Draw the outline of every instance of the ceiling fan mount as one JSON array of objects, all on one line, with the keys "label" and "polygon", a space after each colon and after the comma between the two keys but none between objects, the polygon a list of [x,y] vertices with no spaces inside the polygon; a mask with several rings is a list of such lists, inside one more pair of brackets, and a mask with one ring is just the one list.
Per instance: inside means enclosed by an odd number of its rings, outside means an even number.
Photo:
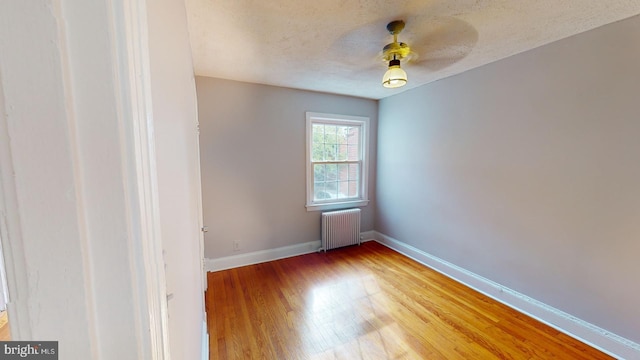
[{"label": "ceiling fan mount", "polygon": [[405,25],[404,21],[400,20],[396,20],[391,22],[385,26],[391,35],[396,35],[398,34],[404,29]]}]

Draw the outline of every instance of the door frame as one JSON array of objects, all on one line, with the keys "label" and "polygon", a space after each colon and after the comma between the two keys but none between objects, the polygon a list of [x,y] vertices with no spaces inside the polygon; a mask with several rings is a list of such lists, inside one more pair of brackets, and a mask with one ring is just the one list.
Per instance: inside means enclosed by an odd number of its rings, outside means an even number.
[{"label": "door frame", "polygon": [[[132,282],[140,287],[137,296],[132,299],[137,326],[136,341],[139,353],[144,359],[163,360],[170,359],[168,335],[168,314],[162,240],[161,238],[151,92],[148,40],[147,9],[145,0],[103,0],[94,7],[104,7],[108,12],[109,33],[111,49],[110,54],[115,65],[111,72],[103,76],[113,76],[116,84],[113,99],[118,111],[118,121],[121,125],[120,141],[123,148],[121,161],[124,170],[123,183],[129,215],[132,243],[127,254],[134,265],[130,274]],[[30,292],[27,277],[28,263],[19,210],[20,206],[14,173],[10,127],[5,111],[3,82],[0,80],[0,237],[4,254],[9,300],[7,304],[12,337],[19,340],[33,340],[32,335],[37,329],[32,329],[30,304],[36,300]],[[57,3],[52,7],[53,16],[59,17],[60,26],[64,27],[66,13],[61,8],[74,6],[73,1],[62,5]],[[17,4],[13,15],[29,20],[29,15]],[[61,80],[67,87],[72,65],[67,61],[66,77]],[[69,52],[63,39],[58,46],[63,54]],[[70,92],[65,94],[68,104],[72,103],[74,95]],[[82,253],[85,264],[91,262],[90,254]],[[90,322],[88,331],[94,331],[99,324]],[[74,150],[79,151],[78,143],[70,143]],[[26,42],[22,46],[36,46]],[[93,349],[97,348],[99,344],[92,344]]]}]

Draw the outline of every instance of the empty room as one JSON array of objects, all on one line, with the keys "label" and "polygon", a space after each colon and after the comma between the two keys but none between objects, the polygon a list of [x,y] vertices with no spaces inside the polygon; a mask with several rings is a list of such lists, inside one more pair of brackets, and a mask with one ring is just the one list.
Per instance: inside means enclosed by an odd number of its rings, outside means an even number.
[{"label": "empty room", "polygon": [[[640,329],[638,273],[640,196],[636,188],[640,174],[639,109],[640,20],[637,16],[577,34],[562,33],[593,26],[593,14],[604,15],[604,9],[584,7],[551,10],[543,4],[508,4],[499,2],[317,3],[276,2],[248,7],[243,3],[212,4],[187,1],[198,100],[204,218],[209,230],[205,235],[205,267],[210,271],[207,298],[211,357],[332,358],[600,358],[572,342],[572,337],[617,357],[637,358]],[[237,267],[305,253],[324,247],[321,213],[359,207],[364,245],[241,268]],[[368,122],[364,160],[339,153],[350,141],[340,138],[341,120],[349,121],[363,116]],[[441,278],[413,264],[388,263],[388,251],[373,243],[383,244],[497,300],[490,300],[439,285]],[[409,81],[400,88],[384,88],[382,81],[393,51],[394,31],[397,41],[412,50],[400,63]],[[469,304],[479,302],[503,303],[519,311],[494,314]],[[540,336],[533,325],[511,321],[526,314],[551,326]],[[340,189],[340,184],[353,178],[366,180],[365,194]],[[355,175],[329,171],[334,163],[356,166]],[[392,20],[404,20],[404,29],[387,29]],[[229,51],[228,60],[215,55]]]},{"label": "empty room", "polygon": [[0,230],[3,283],[2,341],[55,341],[63,359],[640,359],[640,190],[640,1],[522,1],[490,0],[422,1],[162,0],[49,0],[0,3]]}]

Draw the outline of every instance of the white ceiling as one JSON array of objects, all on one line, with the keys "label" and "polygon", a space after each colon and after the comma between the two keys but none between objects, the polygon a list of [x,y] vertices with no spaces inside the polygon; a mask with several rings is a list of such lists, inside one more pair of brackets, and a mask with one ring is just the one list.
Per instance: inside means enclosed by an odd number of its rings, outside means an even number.
[{"label": "white ceiling", "polygon": [[[382,98],[597,27],[635,15],[640,14],[640,0],[408,0],[404,1],[368,0],[185,0],[195,69],[197,75],[377,99]],[[378,58],[383,46],[393,40],[386,29],[386,23],[398,19],[405,20],[406,26],[399,38],[418,52],[419,57],[415,62],[402,65],[409,77],[408,85],[399,89],[386,89],[380,85],[387,65]]]}]

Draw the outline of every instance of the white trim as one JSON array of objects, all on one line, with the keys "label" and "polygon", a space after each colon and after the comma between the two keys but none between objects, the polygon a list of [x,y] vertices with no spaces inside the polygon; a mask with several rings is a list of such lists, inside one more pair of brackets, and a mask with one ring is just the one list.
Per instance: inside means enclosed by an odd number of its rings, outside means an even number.
[{"label": "white trim", "polygon": [[205,269],[209,272],[217,271],[265,262],[291,257],[310,253],[317,252],[321,246],[321,240],[308,242],[281,247],[277,248],[247,253],[220,258],[212,259],[209,258],[205,259]]},{"label": "white trim", "polygon": [[28,304],[29,296],[29,283],[27,279],[27,267],[19,211],[19,205],[14,173],[14,169],[9,131],[4,101],[3,85],[0,81],[0,238],[2,242],[5,270],[8,291],[7,302],[7,309],[11,319],[9,326],[13,339],[32,339],[31,322]]},{"label": "white trim", "polygon": [[[321,249],[321,240],[320,240],[271,249],[236,255],[220,258],[213,259],[209,258],[205,258],[205,271],[210,272],[219,271],[243,266],[266,262],[296,256],[316,252]],[[360,238],[363,242],[368,241],[375,240],[376,232],[374,231],[361,232]]]},{"label": "white trim", "polygon": [[[87,229],[87,203],[84,186],[82,179],[81,160],[81,145],[78,132],[78,120],[74,106],[74,102],[78,101],[73,93],[72,66],[70,62],[69,37],[66,23],[61,23],[59,28],[60,56],[62,65],[62,80],[69,127],[69,139],[70,145],[69,149],[73,165],[73,175],[76,186],[75,192],[78,223],[78,234],[80,238],[80,246],[83,255],[82,259],[85,275],[84,279],[86,292],[86,316],[91,325],[87,328],[90,340],[90,349],[92,356],[97,357],[99,339],[97,325],[96,304],[94,287],[91,283],[94,275],[94,269],[91,265],[90,235]],[[65,18],[59,3],[56,9],[58,18]]]},{"label": "white trim", "polygon": [[147,16],[145,0],[124,1],[120,0],[112,0],[110,19],[112,23],[114,61],[118,64],[116,86],[120,88],[119,107],[119,114],[124,145],[123,154],[131,154],[122,160],[126,163],[124,170],[130,218],[139,217],[139,226],[130,227],[131,236],[137,239],[130,250],[136,272],[132,279],[138,295],[134,300],[136,311],[141,356],[148,356],[154,360],[170,360],[170,353],[168,335],[168,309],[166,291],[166,282],[160,224],[155,145],[152,108]]},{"label": "white trim", "polygon": [[[131,304],[134,309],[135,335],[131,358],[169,360],[168,343],[166,339],[166,297],[162,246],[159,230],[159,217],[156,187],[155,160],[151,109],[146,14],[146,0],[105,0],[90,6],[90,10],[105,9],[109,43],[111,72],[99,75],[98,79],[113,77],[113,90],[109,82],[108,89],[114,93],[106,100],[115,104],[120,135],[117,139],[123,148],[118,151],[123,168],[122,186],[126,188],[127,233],[123,234],[130,245],[125,256],[129,259],[133,297]],[[25,145],[11,142],[3,89],[4,84],[0,83],[0,231],[5,258],[10,299],[9,309],[12,338],[19,340],[32,340],[34,331],[40,326],[39,314],[42,310],[38,306],[40,291],[27,277],[30,269],[36,282],[41,266],[27,267],[29,256],[25,249],[38,243],[23,238],[24,227],[42,215],[44,208],[26,214],[26,218],[21,219],[20,207],[24,206],[18,197],[12,152],[16,149],[21,150]],[[76,188],[70,187],[77,193],[68,195],[68,200],[76,202],[79,240],[82,244],[80,254],[84,273],[85,288],[83,293],[87,307],[86,326],[91,342],[86,346],[95,359],[105,345],[95,338],[100,331],[100,323],[96,321],[94,290],[100,284],[92,283],[91,264],[97,255],[90,252],[86,241],[86,206],[83,185],[78,172],[81,166],[78,155],[80,151],[73,104],[75,99],[71,82],[75,68],[70,69],[69,35],[65,29],[69,22],[79,20],[71,9],[76,2],[53,2],[41,11],[49,13],[57,25],[46,25],[59,32],[49,37],[53,50],[42,50],[33,53],[49,55],[59,50],[59,57],[45,62],[54,64],[45,71],[55,71],[45,85],[56,85],[51,90],[62,97],[54,101],[56,107],[64,101],[65,113],[55,125],[62,129],[62,121],[66,119],[69,130],[68,149]],[[8,16],[15,15],[21,16],[37,5],[12,6]],[[40,38],[42,27],[24,39]],[[13,63],[16,56],[0,58],[3,63],[7,59]],[[20,93],[34,84],[29,77],[26,86]],[[57,93],[59,80],[64,93]],[[38,50],[39,43],[26,46]],[[79,319],[72,319],[72,325],[78,324]],[[23,103],[21,94],[17,100]],[[93,12],[87,19],[93,19]]]},{"label": "white trim", "polygon": [[316,211],[335,210],[366,206],[370,202],[367,200],[360,200],[356,201],[335,202],[324,204],[306,205],[307,211]]},{"label": "white trim", "polygon": [[[203,319],[202,332],[202,341],[201,339],[202,346],[201,359],[204,360],[209,360],[209,339],[206,319],[207,318]],[[205,274],[206,276],[206,271]]]},{"label": "white trim", "polygon": [[[306,112],[306,136],[305,140],[306,182],[306,211],[334,210],[355,207],[365,206],[369,203],[368,196],[368,187],[369,167],[368,163],[369,153],[369,124],[370,120],[368,117],[343,115],[312,112]],[[323,202],[314,201],[313,186],[313,168],[311,160],[312,144],[312,125],[314,121],[319,121],[323,123],[332,123],[338,125],[343,125],[352,124],[360,127],[360,149],[361,157],[358,161],[362,163],[359,176],[361,180],[359,185],[360,197],[342,200],[321,201]]]},{"label": "white trim", "polygon": [[7,303],[9,302],[7,282],[5,271],[4,258],[4,254],[1,239],[2,235],[0,231],[0,311],[5,311],[7,308]]},{"label": "white trim", "polygon": [[619,359],[640,359],[640,344],[636,343],[532,298],[494,282],[423,251],[386,235],[374,231],[376,241],[443,274],[448,277],[482,293],[516,310],[532,317],[564,333]]},{"label": "white trim", "polygon": [[370,231],[361,232],[360,236],[361,242],[374,241],[376,238],[376,231],[372,231],[374,230]]},{"label": "white trim", "polygon": [[[199,250],[200,270],[202,274],[202,286],[203,292],[208,289],[207,274],[205,269],[204,256],[205,226],[204,222],[202,196],[201,169],[200,144],[199,140],[200,134],[200,127],[199,122],[196,122],[196,152],[197,162],[195,165],[197,172],[196,176],[197,200],[198,221],[199,227]],[[203,313],[206,319],[206,305],[203,300]],[[196,109],[195,113],[198,117],[197,105],[196,103]],[[207,330],[205,326],[205,331]]]}]

